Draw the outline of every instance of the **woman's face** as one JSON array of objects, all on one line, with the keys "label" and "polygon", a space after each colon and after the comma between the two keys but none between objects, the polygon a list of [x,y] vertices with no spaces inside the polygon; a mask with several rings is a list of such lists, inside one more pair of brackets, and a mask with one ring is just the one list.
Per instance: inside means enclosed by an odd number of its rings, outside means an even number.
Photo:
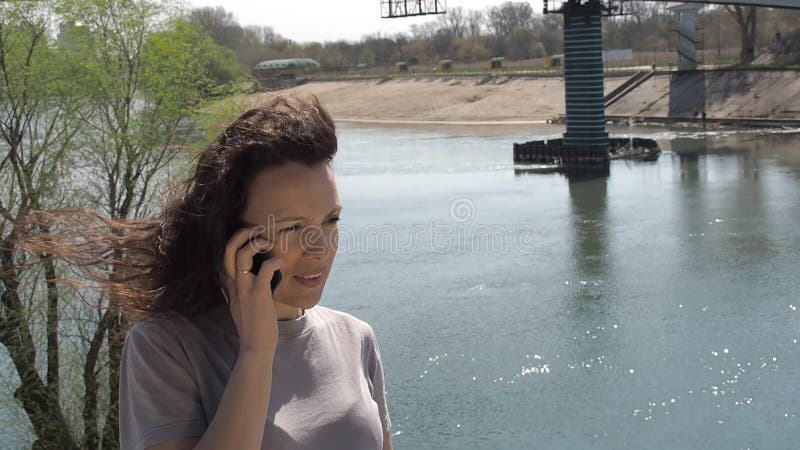
[{"label": "woman's face", "polygon": [[[256,229],[256,234],[270,237],[275,242],[270,256],[282,258],[282,279],[272,297],[278,302],[293,307],[308,309],[317,304],[320,298],[338,247],[338,219],[341,207],[332,170],[326,162],[310,167],[294,162],[289,162],[279,167],[266,168],[256,176],[249,186],[247,204],[242,219],[245,223],[264,226]],[[317,280],[301,281],[301,276],[322,273]]]}]

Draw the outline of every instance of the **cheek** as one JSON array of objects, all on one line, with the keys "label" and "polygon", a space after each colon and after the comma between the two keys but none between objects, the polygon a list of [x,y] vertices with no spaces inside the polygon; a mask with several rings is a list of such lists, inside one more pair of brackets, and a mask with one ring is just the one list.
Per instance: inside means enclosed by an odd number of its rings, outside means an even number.
[{"label": "cheek", "polygon": [[331,251],[335,254],[336,253],[338,249],[339,237],[339,232],[338,227],[330,233],[330,239],[329,239]]}]

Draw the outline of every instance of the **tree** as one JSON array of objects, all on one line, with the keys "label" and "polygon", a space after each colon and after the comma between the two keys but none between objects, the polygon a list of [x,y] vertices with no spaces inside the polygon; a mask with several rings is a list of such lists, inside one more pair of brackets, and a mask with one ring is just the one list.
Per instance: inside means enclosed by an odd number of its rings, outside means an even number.
[{"label": "tree", "polygon": [[215,7],[205,7],[193,9],[190,14],[190,18],[193,22],[197,23],[211,35],[215,42],[228,48],[235,49],[241,41],[244,31],[237,21],[232,13],[227,11],[220,5]]},{"label": "tree", "polygon": [[369,35],[364,37],[363,42],[364,47],[372,51],[375,56],[376,63],[389,63],[393,61],[395,46],[395,42],[391,39],[384,37],[377,33],[378,34]]},{"label": "tree", "polygon": [[481,35],[485,19],[483,13],[479,11],[475,10],[468,10],[466,20],[466,27],[468,36],[477,36]]},{"label": "tree", "polygon": [[448,57],[453,53],[454,36],[450,33],[444,30],[439,30],[434,36],[431,42],[431,46],[433,54],[440,58],[444,57]]},{"label": "tree", "polygon": [[243,28],[248,35],[254,36],[257,41],[258,42],[264,45],[272,45],[278,42],[285,40],[280,34],[276,33],[271,26],[262,26],[250,25]]},{"label": "tree", "polygon": [[[80,308],[66,290],[59,289],[66,267],[54,260],[40,239],[52,236],[64,225],[41,213],[69,202],[69,207],[87,207],[113,219],[134,219],[152,214],[154,194],[165,177],[164,170],[182,154],[177,149],[182,129],[212,82],[207,70],[213,42],[204,31],[181,19],[162,3],[147,0],[54,0],[50,2],[15,2],[5,5],[0,22],[0,132],[5,143],[0,164],[2,234],[0,238],[0,300],[0,341],[8,352],[21,383],[14,396],[32,424],[36,449],[118,448],[118,375],[125,325],[118,310],[109,308],[110,296],[102,292],[92,308]],[[105,273],[112,278],[124,276],[111,263]],[[61,22],[57,42],[48,32]],[[115,250],[111,256],[115,262],[124,256]],[[45,371],[36,365],[44,360]],[[46,287],[41,294],[37,284]]]},{"label": "tree", "polygon": [[352,65],[348,59],[340,52],[334,49],[332,50],[326,50],[323,54],[321,61],[321,65],[325,68],[329,70],[336,71],[342,71],[348,69]]},{"label": "tree", "polygon": [[432,38],[439,28],[439,23],[432,21],[430,22],[426,22],[422,24],[411,24],[410,29],[412,39],[417,40],[428,40]]},{"label": "tree", "polygon": [[470,62],[485,60],[489,58],[489,52],[485,45],[485,37],[479,36],[469,36],[455,41],[455,58],[461,61]]},{"label": "tree", "polygon": [[754,6],[735,6],[725,5],[725,8],[740,28],[740,63],[745,64],[752,62],[755,58],[756,19],[756,12],[757,8]]},{"label": "tree", "polygon": [[[56,48],[49,32],[55,24],[53,9],[56,5],[50,2],[15,2],[4,5],[0,21],[0,81],[0,181],[2,188],[0,198],[0,280],[2,287],[0,317],[0,341],[8,352],[20,381],[13,394],[27,415],[37,439],[33,444],[34,449],[55,448],[78,449],[78,442],[70,432],[70,419],[59,406],[62,386],[59,323],[59,305],[61,293],[55,284],[47,282],[43,294],[35,293],[26,282],[31,278],[43,275],[50,280],[56,276],[56,267],[43,251],[29,256],[18,251],[18,239],[26,230],[25,224],[30,210],[59,205],[67,195],[60,183],[70,176],[66,166],[69,148],[79,128],[78,120],[83,106],[80,96],[75,94],[72,76],[78,73],[77,65]],[[37,354],[45,351],[44,380],[37,366]],[[38,344],[43,334],[45,347]],[[37,319],[44,315],[44,324]]]},{"label": "tree", "polygon": [[375,61],[375,53],[370,49],[364,46],[360,51],[358,59],[359,63],[362,63],[370,66],[374,65]]},{"label": "tree", "polygon": [[[243,27],[237,22],[232,14],[221,7],[206,7],[193,9],[189,14],[191,22],[199,26],[209,34],[217,44],[233,52],[241,67],[236,76],[240,75],[242,71],[250,73],[256,64],[272,56],[276,56],[286,49],[286,40],[269,26],[252,26]],[[220,49],[214,49],[219,54],[225,53]],[[230,58],[226,54],[224,58]]]},{"label": "tree", "polygon": [[466,34],[468,25],[468,16],[463,7],[453,7],[446,14],[439,16],[438,22],[440,29],[453,35],[453,36],[461,38]]},{"label": "tree", "polygon": [[544,48],[545,54],[550,55],[563,52],[563,17],[559,15],[553,15],[549,14],[543,16],[536,21],[535,27],[537,31],[537,38]]},{"label": "tree", "polygon": [[498,38],[507,38],[516,28],[530,28],[533,23],[533,10],[529,3],[525,2],[513,2],[509,1],[503,3],[499,6],[489,7],[487,14],[487,24],[491,32]]},{"label": "tree", "polygon": [[540,43],[536,42],[536,33],[530,28],[516,27],[506,39],[506,55],[513,59],[526,59],[544,56],[544,50]]}]

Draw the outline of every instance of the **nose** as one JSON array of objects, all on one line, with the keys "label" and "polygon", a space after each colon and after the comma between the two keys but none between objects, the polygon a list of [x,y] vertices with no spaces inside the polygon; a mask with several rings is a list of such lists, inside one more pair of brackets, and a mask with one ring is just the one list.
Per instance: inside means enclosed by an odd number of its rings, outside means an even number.
[{"label": "nose", "polygon": [[328,230],[318,226],[313,226],[305,229],[302,236],[301,242],[301,246],[304,256],[319,259],[323,259],[336,247],[338,230],[334,229]]}]

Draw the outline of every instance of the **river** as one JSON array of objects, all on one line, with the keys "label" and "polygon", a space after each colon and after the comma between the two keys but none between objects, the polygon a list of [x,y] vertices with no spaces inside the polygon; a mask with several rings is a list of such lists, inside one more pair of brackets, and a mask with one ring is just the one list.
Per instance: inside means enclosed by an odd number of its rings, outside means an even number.
[{"label": "river", "polygon": [[396,449],[485,449],[794,448],[800,439],[800,316],[797,292],[800,255],[800,135],[786,132],[733,131],[704,133],[646,128],[611,129],[613,135],[628,133],[656,139],[665,151],[656,163],[613,161],[609,177],[580,179],[557,174],[514,173],[511,143],[557,136],[561,128],[548,126],[506,127],[369,127],[342,123],[336,171],[342,205],[340,250],[320,303],[355,314],[373,325],[381,347]]},{"label": "river", "polygon": [[[373,126],[339,123],[340,144],[334,167],[341,203],[340,248],[320,304],[351,313],[373,325],[381,347],[394,449],[638,449],[643,448],[702,449],[793,449],[800,440],[800,302],[797,297],[800,256],[800,133],[744,130],[705,133],[644,127],[611,129],[613,136],[628,133],[656,139],[665,151],[657,162],[613,162],[608,177],[574,177],[516,172],[512,162],[512,143],[558,136],[560,126]],[[5,423],[12,419],[9,410],[0,413]]]}]

